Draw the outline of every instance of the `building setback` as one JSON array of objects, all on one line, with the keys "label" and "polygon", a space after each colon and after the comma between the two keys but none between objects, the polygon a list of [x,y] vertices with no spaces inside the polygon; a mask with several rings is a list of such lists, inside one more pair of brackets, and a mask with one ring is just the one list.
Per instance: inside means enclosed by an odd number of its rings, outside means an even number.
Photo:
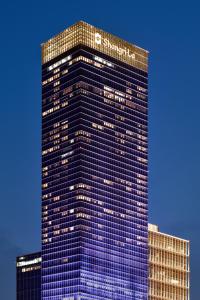
[{"label": "building setback", "polygon": [[21,256],[17,257],[16,262],[16,281],[17,295],[16,299],[19,300],[41,300],[41,252],[37,252],[37,253],[28,254]]},{"label": "building setback", "polygon": [[147,188],[148,176],[148,100],[148,78],[147,68],[148,52],[123,40],[81,21],[42,44],[42,300],[86,300],[90,299],[147,300],[148,296],[148,192]]},{"label": "building setback", "polygon": [[189,263],[189,241],[173,236],[163,233],[159,231],[158,226],[149,224],[149,300],[189,300],[189,286],[190,288],[189,275],[190,270]]}]

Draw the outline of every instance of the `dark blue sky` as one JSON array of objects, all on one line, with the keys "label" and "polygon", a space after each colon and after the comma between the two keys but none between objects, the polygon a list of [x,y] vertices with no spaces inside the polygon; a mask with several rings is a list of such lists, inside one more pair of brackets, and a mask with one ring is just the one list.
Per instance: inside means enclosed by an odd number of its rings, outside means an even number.
[{"label": "dark blue sky", "polygon": [[199,234],[200,222],[199,214],[200,206],[200,177],[199,173],[200,163],[200,98],[199,94],[200,68],[200,8],[197,1],[151,1],[119,0],[83,1],[78,0],[70,1],[22,1],[8,1],[1,4],[0,17],[1,49],[1,71],[0,75],[1,93],[0,125],[1,129],[0,166],[0,199],[1,203],[0,220],[0,298],[6,300],[15,299],[15,256],[25,252],[34,251],[40,249],[40,163],[41,93],[40,44],[80,19],[121,37],[150,51],[149,86],[149,131],[150,189],[149,210],[150,221],[159,225],[161,230],[191,240],[191,272],[192,300],[198,300],[200,291],[199,280],[200,258],[199,254],[200,244]]}]

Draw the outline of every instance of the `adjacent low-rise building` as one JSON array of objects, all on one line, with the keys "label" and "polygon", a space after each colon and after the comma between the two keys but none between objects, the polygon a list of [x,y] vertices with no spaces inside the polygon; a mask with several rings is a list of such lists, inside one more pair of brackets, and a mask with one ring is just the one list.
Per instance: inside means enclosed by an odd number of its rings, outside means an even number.
[{"label": "adjacent low-rise building", "polygon": [[189,274],[190,270],[189,263],[189,257],[190,253],[189,242],[188,240],[183,239],[163,233],[159,231],[158,226],[149,224],[149,288],[149,300],[189,300]]},{"label": "adjacent low-rise building", "polygon": [[36,253],[28,254],[21,256],[17,257],[16,262],[17,287],[17,300],[41,300],[41,254],[42,253],[38,252]]}]

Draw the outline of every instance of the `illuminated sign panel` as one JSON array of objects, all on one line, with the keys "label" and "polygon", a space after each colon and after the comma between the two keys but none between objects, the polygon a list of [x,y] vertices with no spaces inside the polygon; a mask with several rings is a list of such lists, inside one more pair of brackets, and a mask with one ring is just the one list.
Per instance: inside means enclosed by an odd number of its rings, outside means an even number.
[{"label": "illuminated sign panel", "polygon": [[27,261],[25,261],[17,262],[17,267],[20,267],[34,264],[39,263],[41,262],[41,258],[35,258],[35,259]]},{"label": "illuminated sign panel", "polygon": [[145,50],[127,42],[111,34],[107,33],[102,30],[98,29],[93,26],[81,21],[80,21],[46,42],[42,44],[42,64],[46,63],[52,59],[76,46],[80,44],[90,47],[99,51],[114,58],[136,67],[137,68],[142,70],[147,71],[148,59],[148,51]]},{"label": "illuminated sign panel", "polygon": [[119,55],[123,55],[123,54],[128,56],[129,57],[133,59],[135,59],[135,54],[130,52],[130,49],[126,47],[122,48],[117,45],[110,42],[109,39],[104,38],[103,40],[101,34],[97,33],[95,33],[95,43],[99,45],[104,45],[104,47],[106,47],[110,48],[110,49],[115,51],[118,52]]}]

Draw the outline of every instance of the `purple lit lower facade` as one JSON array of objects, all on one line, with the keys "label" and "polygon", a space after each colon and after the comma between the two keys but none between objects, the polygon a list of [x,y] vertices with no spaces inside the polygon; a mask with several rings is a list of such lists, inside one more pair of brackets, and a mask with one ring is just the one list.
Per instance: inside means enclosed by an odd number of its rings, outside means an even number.
[{"label": "purple lit lower facade", "polygon": [[[149,267],[149,274],[148,279],[149,285],[148,300],[161,300],[165,299],[190,300],[190,248],[189,241],[159,231],[158,226],[156,225],[148,224],[148,236],[149,257],[148,261]],[[21,256],[17,258],[17,300],[41,300],[41,253],[35,253]]]}]

